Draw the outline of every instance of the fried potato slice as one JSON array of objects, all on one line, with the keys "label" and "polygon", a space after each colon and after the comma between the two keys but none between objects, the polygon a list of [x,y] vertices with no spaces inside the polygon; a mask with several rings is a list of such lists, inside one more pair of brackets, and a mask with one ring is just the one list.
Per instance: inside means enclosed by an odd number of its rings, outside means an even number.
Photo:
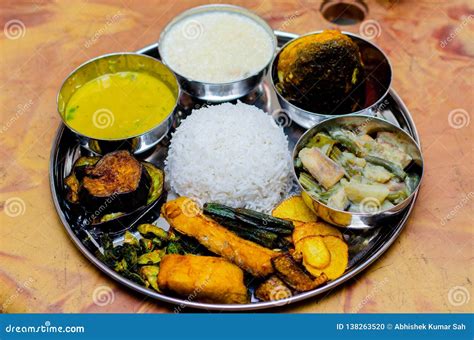
[{"label": "fried potato slice", "polygon": [[317,217],[313,211],[307,206],[302,197],[300,195],[296,196],[293,196],[284,200],[272,211],[272,216],[287,220],[305,222],[317,222]]},{"label": "fried potato slice", "polygon": [[323,237],[317,236],[311,236],[303,239],[298,242],[298,244],[301,244],[303,262],[308,264],[316,268],[320,269],[324,269],[330,264],[331,260],[331,255],[329,250],[324,242]]},{"label": "fried potato slice", "polygon": [[331,258],[329,265],[321,269],[314,266],[307,262],[303,254],[303,264],[309,273],[317,277],[318,276],[323,274],[323,273],[327,276],[329,280],[334,280],[343,275],[347,267],[348,263],[348,247],[346,243],[338,237],[332,236],[323,236],[323,240],[326,246],[329,250]]},{"label": "fried potato slice", "polygon": [[337,237],[343,239],[342,234],[337,228],[333,227],[328,224],[324,222],[305,222],[307,223],[299,222],[294,222],[294,230],[292,235],[293,241],[295,245],[302,239],[309,236],[325,236],[329,235]]}]

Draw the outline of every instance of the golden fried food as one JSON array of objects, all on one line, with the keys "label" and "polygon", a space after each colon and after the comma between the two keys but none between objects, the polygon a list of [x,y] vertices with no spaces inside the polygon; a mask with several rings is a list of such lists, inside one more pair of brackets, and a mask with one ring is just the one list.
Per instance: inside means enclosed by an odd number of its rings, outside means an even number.
[{"label": "golden fried food", "polygon": [[[315,255],[313,251],[312,255],[310,254],[305,254],[303,249],[303,264],[310,273],[315,276],[321,275],[324,273],[330,280],[334,280],[344,274],[348,264],[348,247],[346,243],[338,237],[330,236],[321,237],[330,253],[330,261],[328,265],[324,268],[318,267],[312,265],[316,261],[309,261],[310,257]],[[299,242],[305,241],[304,239]]]},{"label": "golden fried food", "polygon": [[183,196],[172,201],[165,203],[162,208],[162,213],[170,225],[179,232],[196,239],[204,246],[212,252],[221,256],[234,263],[241,268],[255,276],[260,277],[264,277],[270,274],[274,271],[271,261],[272,258],[280,254],[250,241],[241,238],[204,215],[195,202]]},{"label": "golden fried food", "polygon": [[273,265],[278,276],[282,280],[290,287],[298,291],[309,291],[326,282],[327,278],[325,274],[321,273],[320,275],[318,274],[316,279],[314,279],[303,271],[301,268],[293,259],[290,254],[283,254],[272,259]]},{"label": "golden fried food", "polygon": [[171,254],[165,256],[161,262],[158,277],[158,285],[161,290],[173,292],[181,296],[208,303],[242,304],[249,302],[249,296],[246,288],[244,284],[244,273],[240,268],[233,264],[222,258],[206,256],[186,255]]},{"label": "golden fried food", "polygon": [[301,196],[293,196],[282,201],[272,212],[272,216],[279,218],[292,221],[309,222],[317,222],[317,217],[311,209],[306,205]]},{"label": "golden fried food", "polygon": [[292,292],[278,276],[272,274],[269,278],[259,285],[255,291],[255,295],[259,300],[264,301],[275,301],[284,299],[292,296]]},{"label": "golden fried food", "polygon": [[329,235],[337,237],[342,239],[342,234],[337,228],[333,227],[328,224],[324,222],[309,222],[311,223],[294,222],[294,230],[292,235],[293,241],[295,245],[302,239],[309,236],[325,236]]}]

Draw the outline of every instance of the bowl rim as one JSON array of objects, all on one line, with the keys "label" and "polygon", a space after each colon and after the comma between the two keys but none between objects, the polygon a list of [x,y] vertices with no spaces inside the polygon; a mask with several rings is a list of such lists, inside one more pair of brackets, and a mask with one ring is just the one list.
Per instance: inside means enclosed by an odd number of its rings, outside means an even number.
[{"label": "bowl rim", "polygon": [[[180,78],[184,79],[185,81],[208,86],[231,86],[245,81],[260,74],[260,73],[271,65],[277,53],[278,45],[278,41],[274,31],[266,21],[254,12],[246,8],[237,5],[223,4],[208,4],[190,8],[182,12],[169,21],[161,31],[158,42],[158,51],[160,56],[160,60],[173,72]],[[220,11],[234,13],[245,16],[261,26],[268,34],[272,42],[273,47],[271,55],[268,61],[257,71],[243,78],[228,82],[208,82],[190,78],[178,72],[170,65],[165,60],[163,52],[163,42],[166,35],[174,25],[186,18],[198,14],[213,12],[214,11]]]},{"label": "bowl rim", "polygon": [[270,73],[271,85],[279,100],[283,100],[285,104],[298,111],[307,114],[322,117],[333,117],[346,116],[352,114],[360,114],[370,109],[379,105],[387,95],[389,93],[393,80],[393,69],[390,60],[384,51],[379,46],[368,39],[354,33],[340,30],[341,33],[350,37],[351,38],[359,39],[375,48],[383,56],[387,63],[390,71],[390,79],[387,87],[383,94],[373,103],[359,110],[341,114],[324,114],[306,110],[290,102],[280,93],[276,87],[276,81],[273,76],[273,70],[275,66],[275,63],[278,59],[282,51],[291,43],[301,38],[312,35],[323,33],[326,30],[316,30],[299,36],[290,40],[281,47],[275,55],[271,63],[269,73]]},{"label": "bowl rim", "polygon": [[[57,111],[64,125],[78,136],[94,140],[108,142],[115,142],[128,140],[145,135],[157,128],[166,123],[173,114],[178,106],[178,105],[182,90],[176,76],[172,70],[158,59],[153,57],[135,52],[114,52],[101,55],[88,60],[78,66],[65,77],[60,87],[56,97],[56,103]],[[177,87],[176,99],[172,108],[166,117],[160,122],[149,129],[141,133],[121,138],[113,138],[107,139],[90,136],[80,132],[70,126],[65,120],[59,109],[59,99],[66,82],[73,76],[79,72],[86,66],[99,60],[104,59],[121,56],[125,56],[127,55],[142,58],[146,58],[160,64],[169,71]]]},{"label": "bowl rim", "polygon": [[[398,207],[404,207],[418,192],[422,182],[424,173],[425,165],[424,159],[421,147],[410,134],[401,128],[382,118],[366,115],[352,113],[345,115],[337,116],[320,122],[310,128],[301,135],[294,147],[292,153],[292,174],[302,192],[304,192],[311,197],[312,200],[330,210],[343,214],[349,214],[352,216],[362,216],[360,217],[375,216],[393,210],[398,211]],[[333,208],[315,198],[306,190],[302,186],[296,172],[295,160],[297,156],[297,151],[301,145],[301,143],[305,137],[313,132],[317,128],[324,124],[340,119],[350,118],[351,117],[365,119],[375,120],[388,125],[398,131],[403,133],[416,148],[420,155],[421,165],[420,180],[415,189],[411,194],[402,201],[390,208],[378,211],[373,213],[355,212]]]}]

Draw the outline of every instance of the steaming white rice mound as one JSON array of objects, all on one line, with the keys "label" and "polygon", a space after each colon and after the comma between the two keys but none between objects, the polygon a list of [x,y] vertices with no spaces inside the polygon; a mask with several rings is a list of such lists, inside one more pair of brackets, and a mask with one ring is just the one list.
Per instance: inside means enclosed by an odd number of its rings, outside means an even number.
[{"label": "steaming white rice mound", "polygon": [[276,124],[272,117],[256,107],[240,103],[234,105],[227,103],[203,108],[196,110],[182,122],[173,135],[165,167],[166,175],[172,190],[180,195],[194,198],[202,202],[217,202],[235,207],[244,207],[269,212],[288,190],[290,166],[290,158],[287,139],[281,127]]}]

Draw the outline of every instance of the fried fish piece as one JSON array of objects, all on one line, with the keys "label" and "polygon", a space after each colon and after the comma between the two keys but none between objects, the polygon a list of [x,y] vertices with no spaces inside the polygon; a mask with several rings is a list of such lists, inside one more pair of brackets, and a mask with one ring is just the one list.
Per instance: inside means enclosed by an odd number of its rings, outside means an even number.
[{"label": "fried fish piece", "polygon": [[204,246],[212,252],[221,256],[253,275],[259,277],[264,277],[273,273],[274,270],[271,262],[272,258],[281,254],[263,247],[255,243],[241,238],[232,232],[223,227],[213,220],[205,216],[195,202],[189,198],[184,197],[180,197],[172,201],[165,203],[162,208],[162,213],[170,225],[179,232],[196,239]]},{"label": "fried fish piece", "polygon": [[161,262],[158,277],[158,285],[160,290],[173,292],[181,296],[198,301],[209,303],[242,304],[249,302],[249,297],[247,289],[244,283],[244,273],[240,268],[224,259],[217,257],[206,256],[170,254],[165,256]]}]

